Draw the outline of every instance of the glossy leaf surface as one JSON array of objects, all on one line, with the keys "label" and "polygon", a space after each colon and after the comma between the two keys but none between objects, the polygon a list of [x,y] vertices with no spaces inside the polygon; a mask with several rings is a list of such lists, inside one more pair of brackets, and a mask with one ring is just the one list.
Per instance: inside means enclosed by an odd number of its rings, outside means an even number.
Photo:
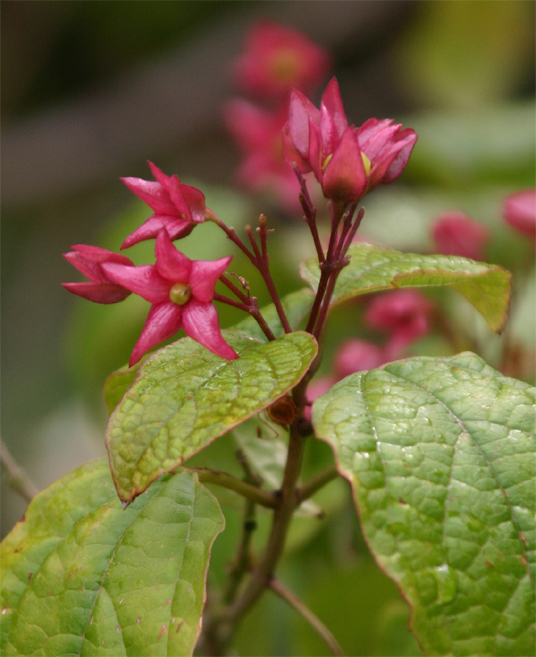
[{"label": "glossy leaf surface", "polygon": [[302,332],[289,334],[269,343],[262,343],[237,331],[223,331],[224,337],[240,355],[240,359],[229,361],[219,358],[191,339],[183,339],[156,352],[142,366],[137,377],[110,418],[107,433],[107,444],[113,477],[120,499],[129,502],[146,489],[152,481],[181,464],[186,459],[201,450],[211,442],[269,405],[298,383],[307,370],[318,349],[314,337]]},{"label": "glossy leaf surface", "polygon": [[[333,304],[364,294],[405,287],[451,286],[463,295],[485,318],[494,331],[501,331],[506,320],[510,296],[510,274],[500,266],[477,262],[457,256],[427,255],[404,253],[366,243],[359,243],[351,246],[348,252],[351,263],[342,270],[337,281],[333,297]],[[316,289],[320,276],[317,259],[312,258],[301,265],[301,275]]]},{"label": "glossy leaf surface", "polygon": [[464,353],[451,358],[415,358],[392,363],[380,369],[357,373],[338,383],[313,405],[313,420],[318,436],[332,444],[341,474],[351,482],[367,540],[380,566],[395,580],[413,609],[412,628],[427,655],[526,655],[534,653],[536,542],[534,515],[536,508],[535,481],[536,477],[535,390],[528,384],[502,376],[474,354]]},{"label": "glossy leaf surface", "polygon": [[93,655],[97,656],[191,655],[199,633],[205,596],[205,580],[212,543],[224,525],[222,513],[213,495],[190,473],[175,474],[158,482],[124,511],[115,492],[107,461],[103,460],[84,465],[61,479],[37,496],[29,506],[25,517],[4,540],[1,547],[2,574],[1,591],[2,655]]}]

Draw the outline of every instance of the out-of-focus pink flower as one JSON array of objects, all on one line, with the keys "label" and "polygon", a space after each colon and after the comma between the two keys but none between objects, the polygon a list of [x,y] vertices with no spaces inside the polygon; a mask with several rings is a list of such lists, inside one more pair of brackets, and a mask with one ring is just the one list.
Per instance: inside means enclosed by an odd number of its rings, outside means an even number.
[{"label": "out-of-focus pink flower", "polygon": [[380,184],[387,184],[399,177],[405,167],[417,139],[416,133],[410,129],[402,129],[390,119],[379,120],[374,118],[368,120],[359,128],[349,126],[344,110],[337,80],[333,77],[323,94],[319,111],[300,91],[293,91],[291,96],[288,121],[283,128],[283,152],[288,163],[296,165],[302,173],[313,171],[327,198],[336,199],[344,202],[355,201]]},{"label": "out-of-focus pink flower", "polygon": [[230,360],[235,359],[239,356],[224,340],[220,330],[217,312],[213,303],[216,281],[229,264],[232,258],[228,257],[213,261],[192,261],[174,247],[167,232],[163,230],[157,236],[155,248],[156,265],[134,266],[112,263],[102,265],[105,272],[114,282],[141,296],[152,304],[143,330],[130,358],[130,366],[134,365],[146,353],[155,346],[171,337],[181,328],[192,338],[220,357]]},{"label": "out-of-focus pink flower", "polygon": [[294,88],[307,92],[314,90],[327,73],[330,66],[330,59],[326,51],[299,32],[270,21],[262,21],[255,25],[247,34],[245,52],[235,62],[234,72],[237,83],[244,92],[267,99],[277,98],[286,95]]},{"label": "out-of-focus pink flower", "polygon": [[293,170],[283,158],[282,147],[282,129],[288,117],[287,110],[272,112],[263,109],[246,100],[237,99],[228,103],[225,109],[225,120],[228,128],[242,150],[245,158],[238,171],[238,178],[245,187],[255,192],[270,191],[289,209],[294,210],[298,205],[299,184]]},{"label": "out-of-focus pink flower", "polygon": [[510,195],[505,198],[503,202],[503,217],[507,223],[517,230],[534,239],[536,236],[536,190],[532,189]]},{"label": "out-of-focus pink flower", "polygon": [[125,185],[155,211],[139,228],[126,238],[121,248],[127,248],[141,241],[156,238],[161,230],[165,229],[172,240],[189,235],[197,223],[202,223],[205,219],[206,209],[205,198],[201,191],[188,185],[182,184],[177,175],[167,176],[152,162],[148,162],[156,181],[146,181],[139,178],[129,177],[121,178]]},{"label": "out-of-focus pink flower", "polygon": [[384,351],[385,356],[387,360],[393,360],[412,342],[429,332],[431,316],[435,305],[415,289],[402,289],[381,294],[373,299],[365,314],[365,321],[372,328],[378,329],[391,334],[388,344]]},{"label": "out-of-focus pink flower", "polygon": [[462,256],[476,260],[483,260],[486,247],[491,236],[491,231],[485,226],[477,222],[462,212],[445,212],[438,217],[431,228],[436,250],[441,254]]},{"label": "out-of-focus pink flower", "polygon": [[383,365],[386,361],[385,356],[381,347],[371,342],[355,338],[348,340],[341,345],[336,354],[334,363],[336,381],[344,378],[355,372],[369,370]]},{"label": "out-of-focus pink flower", "polygon": [[311,406],[316,399],[329,391],[330,389],[337,381],[333,376],[325,376],[313,380],[308,384],[306,392],[306,399],[308,403],[304,410],[304,415],[309,421],[311,418]]},{"label": "out-of-focus pink flower", "polygon": [[116,263],[125,266],[133,266],[132,261],[128,258],[99,247],[79,244],[70,246],[74,250],[63,254],[66,260],[87,277],[90,282],[67,283],[61,284],[70,292],[94,302],[105,304],[120,302],[130,295],[130,291],[108,277],[103,268],[104,263]]}]

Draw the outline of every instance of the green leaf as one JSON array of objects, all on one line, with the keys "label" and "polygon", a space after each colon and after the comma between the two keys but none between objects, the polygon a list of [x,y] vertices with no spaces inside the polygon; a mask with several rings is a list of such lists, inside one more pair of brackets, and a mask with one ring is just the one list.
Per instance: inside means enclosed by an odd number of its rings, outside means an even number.
[{"label": "green leaf", "polygon": [[338,383],[313,405],[313,422],[318,436],[333,446],[341,474],[351,482],[367,540],[380,566],[395,580],[413,609],[412,628],[427,655],[534,655],[535,581],[536,570],[535,485],[536,472],[535,389],[525,383],[501,375],[474,354],[465,353],[449,358],[415,358],[392,363],[380,369],[357,373]]},{"label": "green leaf", "polygon": [[156,352],[142,366],[136,379],[110,418],[107,430],[107,444],[113,478],[120,498],[128,503],[145,490],[156,478],[173,469],[231,429],[265,408],[297,384],[306,372],[317,351],[316,341],[310,334],[299,332],[285,335],[275,341],[263,343],[237,331],[224,331],[225,340],[241,355],[239,359],[232,361],[223,360],[189,338],[182,339]]},{"label": "green leaf", "polygon": [[[351,258],[349,265],[342,270],[337,281],[333,297],[333,304],[361,295],[394,288],[436,286],[451,286],[463,295],[485,318],[494,331],[500,332],[506,320],[510,296],[510,282],[511,274],[498,265],[491,265],[456,256],[430,255],[403,253],[375,245],[364,243],[358,243],[350,247],[348,254]],[[317,258],[311,258],[301,265],[301,275],[316,290],[320,277],[320,272]]]},{"label": "green leaf", "polygon": [[[285,296],[281,301],[291,327],[296,328],[299,323],[306,315],[312,307],[314,299],[314,293],[308,288],[303,288]],[[261,313],[276,337],[284,336],[284,330],[278,315],[274,304],[271,304],[261,309]],[[267,340],[262,330],[257,322],[253,317],[249,316],[238,324],[232,328],[246,333],[251,336],[263,341]]]},{"label": "green leaf", "polygon": [[189,472],[163,478],[125,510],[116,496],[107,461],[101,460],[83,466],[62,478],[37,496],[29,506],[25,517],[2,542],[0,553],[2,566],[1,597],[1,646],[3,655],[97,655],[114,657],[148,655],[191,655],[199,633],[205,597],[205,579],[212,543],[224,525],[222,513],[213,495]]},{"label": "green leaf", "polygon": [[111,414],[121,400],[126,391],[132,384],[142,364],[146,361],[146,357],[131,367],[126,365],[112,373],[105,380],[103,392],[105,402],[108,409],[108,413]]}]

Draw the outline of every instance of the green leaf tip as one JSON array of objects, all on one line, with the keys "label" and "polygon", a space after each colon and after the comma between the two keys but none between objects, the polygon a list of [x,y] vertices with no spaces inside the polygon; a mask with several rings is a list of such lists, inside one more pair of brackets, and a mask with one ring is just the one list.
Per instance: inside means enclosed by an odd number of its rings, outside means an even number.
[{"label": "green leaf tip", "polygon": [[396,581],[413,610],[411,626],[426,654],[517,655],[535,654],[534,636],[536,560],[535,493],[536,469],[536,390],[528,384],[502,375],[472,353],[463,353],[451,358],[411,358],[347,377],[313,404],[313,422],[318,436],[333,446],[340,473],[350,481],[366,538],[379,565]]},{"label": "green leaf tip", "polygon": [[120,499],[130,501],[145,490],[155,479],[172,470],[216,439],[268,406],[295,386],[305,374],[317,352],[317,342],[310,334],[299,332],[284,335],[274,341],[263,343],[239,331],[223,331],[224,338],[241,356],[235,361],[222,360],[187,337],[154,353],[141,368],[134,383],[127,391],[109,420],[106,439],[112,474]]},{"label": "green leaf tip", "polygon": [[[402,287],[451,286],[463,295],[484,317],[494,332],[501,332],[506,322],[510,299],[511,281],[511,273],[499,266],[482,263],[458,256],[430,255],[403,253],[371,244],[359,243],[351,246],[347,255],[351,257],[350,264],[341,271],[335,289],[332,303],[336,304],[357,296]],[[301,264],[300,270],[302,277],[316,289],[321,274],[315,257]]]},{"label": "green leaf tip", "polygon": [[0,652],[4,655],[107,655],[111,657],[155,654],[170,656],[191,656],[199,634],[205,598],[206,574],[213,540],[224,529],[224,520],[217,499],[189,472],[160,479],[150,490],[123,510],[115,492],[107,461],[101,460],[83,466],[62,478],[37,496],[28,507],[25,523],[18,523],[0,546],[2,569],[0,601],[3,611],[0,617]]}]

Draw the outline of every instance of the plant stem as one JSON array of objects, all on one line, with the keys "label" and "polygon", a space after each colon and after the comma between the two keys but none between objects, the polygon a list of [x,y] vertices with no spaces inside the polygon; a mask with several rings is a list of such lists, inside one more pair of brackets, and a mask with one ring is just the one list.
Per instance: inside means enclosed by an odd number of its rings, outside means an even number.
[{"label": "plant stem", "polygon": [[199,468],[192,468],[191,470],[197,472],[200,482],[214,484],[234,491],[256,504],[269,508],[277,508],[279,504],[279,497],[274,493],[260,489],[256,486],[235,477],[227,473],[213,470],[207,468],[201,467]]},{"label": "plant stem", "polygon": [[262,276],[264,280],[277,311],[282,325],[286,333],[291,333],[292,331],[273,281],[269,268],[269,260],[266,245],[267,238],[266,217],[262,214],[259,220],[260,224],[259,231],[261,242],[261,251],[256,242],[250,226],[246,226],[246,231],[250,240],[253,250],[253,254],[237,236],[234,228],[227,226],[213,211],[208,211],[207,219],[217,224],[225,233],[230,240],[237,245],[240,249],[249,259]]},{"label": "plant stem", "polygon": [[297,491],[297,497],[300,503],[306,500],[331,481],[339,476],[339,473],[336,466],[333,465],[317,475],[301,486]]},{"label": "plant stem", "polygon": [[331,632],[313,612],[290,590],[278,580],[274,578],[269,582],[269,588],[298,612],[322,638],[331,651],[334,656],[339,657],[344,657],[344,653],[341,647]]},{"label": "plant stem", "polygon": [[256,297],[250,297],[245,303],[239,302],[222,295],[215,292],[214,299],[240,309],[250,314],[257,322],[269,341],[276,340],[275,336],[259,310]]},{"label": "plant stem", "polygon": [[310,333],[317,335],[314,330],[320,309],[326,293],[327,286],[336,264],[334,257],[335,250],[337,243],[337,236],[338,228],[344,212],[344,208],[330,201],[329,206],[332,228],[326,258],[320,265],[321,273],[316,295],[307,325],[305,330]]},{"label": "plant stem", "polygon": [[242,593],[231,606],[223,610],[221,621],[220,641],[223,646],[228,644],[240,620],[251,607],[256,602],[270,582],[276,565],[282,553],[289,524],[297,505],[296,486],[301,468],[305,439],[297,430],[296,423],[290,426],[289,446],[283,481],[280,493],[278,506],[275,510],[271,531],[264,556],[258,567],[252,574],[250,581]]},{"label": "plant stem", "polygon": [[10,453],[5,443],[0,440],[0,461],[7,475],[8,485],[29,503],[39,493],[38,489],[28,477],[26,473],[20,467]]},{"label": "plant stem", "polygon": [[294,170],[300,185],[301,191],[299,197],[300,203],[304,212],[304,218],[311,232],[320,264],[324,263],[325,257],[320,240],[316,223],[316,208],[313,206],[304,177],[295,165]]}]

